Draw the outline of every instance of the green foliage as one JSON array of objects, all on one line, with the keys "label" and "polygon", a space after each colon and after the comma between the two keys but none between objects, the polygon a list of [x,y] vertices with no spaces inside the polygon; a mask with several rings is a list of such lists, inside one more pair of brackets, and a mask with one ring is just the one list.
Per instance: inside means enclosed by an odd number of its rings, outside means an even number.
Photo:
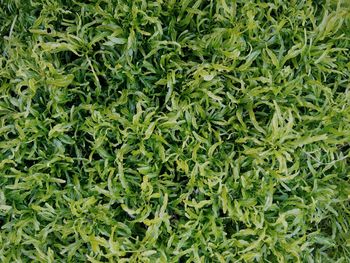
[{"label": "green foliage", "polygon": [[350,5],[348,0],[96,0],[0,0],[0,262],[323,262],[350,262],[350,165]]}]

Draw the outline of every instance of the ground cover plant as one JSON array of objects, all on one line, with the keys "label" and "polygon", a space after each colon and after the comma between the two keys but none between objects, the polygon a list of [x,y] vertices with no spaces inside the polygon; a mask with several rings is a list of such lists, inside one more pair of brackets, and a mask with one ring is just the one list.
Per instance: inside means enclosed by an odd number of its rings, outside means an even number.
[{"label": "ground cover plant", "polygon": [[346,0],[77,0],[0,0],[0,262],[312,262],[350,262],[350,167],[350,2]]}]

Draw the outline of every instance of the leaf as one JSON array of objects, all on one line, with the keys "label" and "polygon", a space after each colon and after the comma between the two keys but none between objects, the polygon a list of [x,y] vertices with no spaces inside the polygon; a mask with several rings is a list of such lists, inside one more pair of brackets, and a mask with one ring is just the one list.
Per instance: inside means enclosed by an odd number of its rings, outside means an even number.
[{"label": "leaf", "polygon": [[103,44],[107,46],[122,45],[127,43],[127,39],[123,38],[119,38],[112,36],[108,36],[109,41],[108,41]]},{"label": "leaf", "polygon": [[273,65],[277,68],[279,68],[279,61],[277,57],[270,49],[267,48],[265,49],[267,53],[270,58]]},{"label": "leaf", "polygon": [[50,78],[46,80],[47,84],[52,85],[58,87],[66,87],[71,84],[74,78],[74,75],[70,74],[68,75],[62,76],[58,76],[54,78]]},{"label": "leaf", "polygon": [[152,122],[149,126],[145,132],[145,140],[149,139],[153,132],[156,124],[156,122]]},{"label": "leaf", "polygon": [[41,43],[40,45],[43,50],[43,51],[51,53],[56,53],[64,51],[70,51],[74,53],[75,55],[79,56],[79,54],[77,51],[78,47],[68,43],[60,43],[52,42],[49,42],[45,43]]}]

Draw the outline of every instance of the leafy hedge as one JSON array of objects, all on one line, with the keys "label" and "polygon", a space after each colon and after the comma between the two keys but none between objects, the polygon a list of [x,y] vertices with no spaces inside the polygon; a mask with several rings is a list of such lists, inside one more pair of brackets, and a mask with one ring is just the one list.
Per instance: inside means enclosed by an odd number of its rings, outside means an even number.
[{"label": "leafy hedge", "polygon": [[350,262],[350,163],[350,2],[345,0],[35,0],[0,0],[0,262],[311,262]]}]

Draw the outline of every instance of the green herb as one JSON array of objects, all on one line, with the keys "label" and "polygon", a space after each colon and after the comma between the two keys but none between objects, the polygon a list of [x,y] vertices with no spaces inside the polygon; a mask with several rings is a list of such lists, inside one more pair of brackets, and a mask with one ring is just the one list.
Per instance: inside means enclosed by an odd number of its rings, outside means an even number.
[{"label": "green herb", "polygon": [[349,0],[273,0],[36,0],[0,0],[0,262],[325,262],[350,262],[350,7]]}]

